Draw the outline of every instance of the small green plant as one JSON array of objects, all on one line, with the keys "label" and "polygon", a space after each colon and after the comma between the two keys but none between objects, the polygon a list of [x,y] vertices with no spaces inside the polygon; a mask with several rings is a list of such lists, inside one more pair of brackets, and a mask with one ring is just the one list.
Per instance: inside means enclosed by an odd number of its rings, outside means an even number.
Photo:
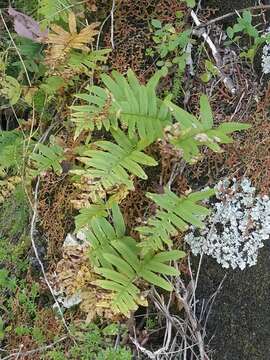
[{"label": "small green plant", "polygon": [[41,143],[40,142],[37,146],[38,152],[31,155],[30,159],[32,160],[34,164],[33,167],[36,168],[32,171],[32,175],[35,176],[41,173],[49,170],[53,170],[56,174],[61,174],[62,170],[61,164],[60,164],[63,159],[64,161],[63,151],[62,147],[59,146],[55,144],[50,146],[45,145]]},{"label": "small green plant", "polygon": [[210,81],[213,77],[219,75],[219,71],[217,67],[210,61],[209,60],[205,60],[205,71],[200,77],[202,81],[206,83]]},{"label": "small green plant", "polygon": [[[179,69],[182,71],[184,70],[186,63],[186,56],[185,49],[187,45],[190,41],[191,30],[185,30],[179,33],[177,32],[175,28],[172,24],[168,24],[162,25],[161,20],[154,19],[150,22],[154,29],[154,32],[152,38],[155,44],[154,49],[147,49],[146,54],[147,55],[153,56],[156,52],[160,59],[156,63],[159,68],[164,66],[169,67],[173,65],[173,64],[177,64]],[[183,15],[182,13],[178,12],[178,21],[180,22]]]},{"label": "small green plant", "polygon": [[96,324],[90,323],[90,324],[81,326],[81,329],[74,329],[73,331],[76,336],[77,344],[72,346],[69,350],[67,355],[60,349],[56,349],[47,353],[42,359],[55,360],[63,360],[68,358],[72,359],[93,360],[131,360],[132,356],[131,351],[122,346],[114,347],[114,339],[117,334],[123,335],[123,330],[118,324],[111,324],[103,329],[98,327]]},{"label": "small green plant", "polygon": [[252,15],[249,10],[245,10],[242,14],[238,16],[236,25],[235,23],[233,27],[227,27],[227,34],[230,40],[234,42],[239,42],[239,41],[243,35],[248,36],[249,45],[247,46],[247,50],[242,51],[240,54],[241,57],[245,57],[253,63],[254,58],[259,47],[260,46],[269,40],[269,35],[261,35],[257,29],[252,23]]}]

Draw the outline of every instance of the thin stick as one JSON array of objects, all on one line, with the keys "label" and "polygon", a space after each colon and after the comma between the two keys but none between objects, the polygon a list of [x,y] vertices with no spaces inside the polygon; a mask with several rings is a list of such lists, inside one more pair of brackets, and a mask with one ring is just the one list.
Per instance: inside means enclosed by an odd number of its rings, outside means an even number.
[{"label": "thin stick", "polygon": [[[202,32],[192,32],[196,35],[203,37],[206,42],[210,48],[213,56],[214,57],[219,74],[223,82],[226,87],[233,95],[236,93],[236,89],[230,77],[229,77],[223,73],[222,68],[222,60],[220,55],[216,47],[211,39],[208,34],[204,31]],[[192,9],[191,14],[191,16],[194,22],[197,26],[201,25],[201,23],[194,11]]]},{"label": "thin stick", "polygon": [[99,33],[97,37],[96,46],[96,50],[98,50],[99,46],[100,38],[104,25],[105,25],[109,18],[111,18],[111,32],[110,39],[112,47],[113,50],[115,48],[114,43],[114,16],[115,4],[115,0],[113,0],[113,1],[110,13],[109,14],[102,23],[100,27]]},{"label": "thin stick", "polygon": [[[235,15],[237,15],[236,10],[232,12],[231,12],[213,19],[205,23],[201,23],[197,25],[197,28],[204,27],[208,26],[212,24],[220,21],[226,19]],[[256,6],[250,7],[237,10],[239,13],[246,11],[259,10],[265,10],[270,9],[270,5],[258,5]]]},{"label": "thin stick", "polygon": [[111,34],[110,39],[112,47],[113,50],[115,48],[114,43],[114,16],[115,4],[115,0],[112,1],[112,6],[110,14],[111,16]]},{"label": "thin stick", "polygon": [[17,47],[13,39],[9,30],[2,14],[2,12],[0,9],[0,16],[4,25],[5,28],[15,49],[18,55],[24,69],[28,83],[30,87],[32,86],[25,64]]}]

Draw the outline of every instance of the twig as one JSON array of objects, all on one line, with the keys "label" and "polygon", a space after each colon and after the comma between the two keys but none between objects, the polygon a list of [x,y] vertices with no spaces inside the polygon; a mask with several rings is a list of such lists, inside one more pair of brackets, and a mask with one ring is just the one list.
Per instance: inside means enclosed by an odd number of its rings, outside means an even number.
[{"label": "twig", "polygon": [[40,177],[38,177],[37,182],[35,187],[34,196],[33,213],[31,223],[30,232],[30,236],[33,249],[37,260],[39,264],[45,281],[50,291],[55,303],[60,315],[62,321],[65,328],[70,336],[71,336],[71,334],[67,324],[64,317],[62,310],[58,301],[54,294],[52,287],[48,279],[42,262],[40,259],[34,238],[35,236],[36,223],[37,219],[38,194],[40,182]]},{"label": "twig", "polygon": [[112,47],[113,50],[115,48],[114,43],[114,16],[115,4],[115,0],[112,1],[112,6],[110,14],[111,18],[111,34],[110,39]]},{"label": "twig", "polygon": [[2,12],[0,9],[0,16],[4,25],[5,28],[15,49],[18,55],[23,67],[28,83],[30,87],[32,86],[25,64],[19,51],[14,41],[8,28],[4,18],[2,14]]},{"label": "twig", "polygon": [[10,354],[3,358],[1,359],[4,360],[8,360],[12,358],[12,357],[16,357],[16,359],[18,359],[22,356],[32,355],[32,354],[44,351],[54,347],[54,346],[67,339],[67,336],[65,336],[48,345],[40,347],[36,349],[31,350],[23,352],[20,351],[15,353]]},{"label": "twig", "polygon": [[111,19],[111,34],[110,39],[112,47],[113,50],[115,48],[114,43],[114,16],[115,4],[115,0],[113,0],[111,10],[109,14],[102,23],[99,30],[99,33],[97,37],[96,46],[96,50],[98,50],[99,46],[100,38],[102,30],[104,26],[110,17]]},{"label": "twig", "polygon": [[14,360],[18,360],[21,354],[22,354],[22,350],[24,346],[25,345],[21,344],[20,347],[19,351],[16,356],[16,359]]},{"label": "twig", "polygon": [[[216,47],[213,42],[209,36],[205,31],[200,32],[196,31],[192,31],[195,35],[203,37],[206,42],[210,48],[213,56],[215,60],[218,71],[221,78],[223,82],[226,87],[233,95],[235,94],[237,90],[234,85],[231,79],[231,78],[224,74],[223,70],[222,72],[222,67],[223,65],[221,57]],[[201,25],[201,23],[194,11],[192,9],[191,14],[191,16],[194,22],[197,26]]]},{"label": "twig", "polygon": [[[232,11],[234,12],[231,12],[213,19],[205,23],[201,23],[197,25],[197,28],[204,27],[206,27],[210,25],[220,21],[226,19],[235,15],[237,15],[236,11]],[[250,7],[237,10],[239,13],[246,11],[259,10],[265,10],[270,9],[270,5],[258,5],[256,6]]]}]

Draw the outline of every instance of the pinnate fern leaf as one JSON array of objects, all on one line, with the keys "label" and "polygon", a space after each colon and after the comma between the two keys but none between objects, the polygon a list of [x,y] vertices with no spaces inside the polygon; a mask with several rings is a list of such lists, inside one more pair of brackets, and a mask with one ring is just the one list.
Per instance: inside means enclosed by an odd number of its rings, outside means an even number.
[{"label": "pinnate fern leaf", "polygon": [[[153,142],[158,138],[162,137],[164,127],[170,123],[170,114],[168,108],[163,101],[158,98],[156,94],[156,87],[160,79],[165,73],[161,71],[157,72],[149,81],[146,85],[141,85],[133,71],[129,70],[126,77],[115,71],[113,71],[111,76],[104,74],[100,76],[106,88],[104,89],[95,87],[95,98],[84,97],[88,104],[80,109],[80,106],[72,107],[75,112],[72,118],[80,117],[76,112],[87,112],[89,117],[97,116],[96,105],[98,105],[102,111],[102,104],[105,105],[106,101],[111,103],[108,113],[107,123],[102,123],[107,130],[110,123],[113,129],[117,129],[119,120],[123,127],[128,129],[129,137],[133,137],[137,133],[141,139],[147,138],[149,142]],[[80,93],[78,97],[82,98]]]},{"label": "pinnate fern leaf", "polygon": [[0,131],[0,173],[4,173],[7,169],[15,172],[20,168],[22,162],[23,154],[23,145],[24,141],[23,140],[22,133],[16,130],[11,131]]},{"label": "pinnate fern leaf", "polygon": [[159,208],[154,216],[150,218],[145,226],[137,227],[137,231],[141,234],[142,241],[140,245],[143,249],[143,253],[153,250],[163,249],[165,244],[170,246],[172,245],[171,236],[177,235],[178,231],[183,231],[187,230],[189,225],[193,225],[197,227],[203,227],[203,218],[209,214],[210,210],[196,203],[215,194],[213,189],[192,193],[187,196],[183,196],[179,197],[167,188],[163,194],[159,194],[147,193],[147,196],[156,203]]},{"label": "pinnate fern leaf", "polygon": [[88,149],[84,149],[78,159],[80,161],[85,165],[84,169],[73,170],[72,173],[91,179],[93,184],[102,185],[104,189],[108,189],[118,184],[125,184],[129,189],[133,189],[133,183],[130,177],[132,175],[138,176],[139,178],[146,179],[148,178],[141,165],[152,166],[157,165],[157,162],[151,157],[147,155],[142,151],[147,144],[142,141],[138,141],[135,139],[130,139],[119,129],[116,131],[111,131],[116,143],[105,141],[98,141],[93,145],[102,150]]},{"label": "pinnate fern leaf", "polygon": [[70,5],[70,1],[66,0],[39,0],[38,8],[38,12],[46,21],[48,23],[60,20],[61,19],[67,19],[67,10],[66,10]]},{"label": "pinnate fern leaf", "polygon": [[103,217],[93,217],[88,224],[88,228],[85,232],[87,239],[90,243],[90,256],[92,263],[95,267],[95,271],[103,277],[95,283],[113,294],[112,306],[113,310],[128,315],[130,311],[136,310],[141,301],[140,290],[137,283],[141,278],[151,284],[158,286],[168,291],[172,291],[172,285],[162,276],[175,276],[179,275],[179,271],[167,263],[177,260],[185,255],[182,251],[175,250],[157,253],[149,252],[146,256],[141,257],[141,250],[136,241],[131,237],[126,235],[126,229],[122,214],[117,204],[112,205],[112,225],[108,220]]},{"label": "pinnate fern leaf", "polygon": [[170,140],[173,145],[179,148],[183,151],[183,158],[188,162],[192,162],[198,158],[200,154],[199,146],[205,145],[215,152],[221,152],[222,150],[219,144],[225,144],[230,143],[234,140],[229,135],[233,132],[247,129],[251,126],[247,124],[232,122],[223,123],[217,127],[214,127],[212,111],[206,95],[202,95],[200,99],[200,117],[198,119],[193,115],[182,109],[178,106],[169,101],[166,102],[180,126],[180,133]]},{"label": "pinnate fern leaf", "polygon": [[34,167],[32,171],[32,176],[36,176],[40,174],[45,171],[51,170],[55,172],[57,174],[61,174],[62,172],[61,161],[64,160],[64,154],[63,149],[59,146],[57,145],[47,146],[41,143],[37,144],[38,153],[33,153],[29,158],[33,161]]},{"label": "pinnate fern leaf", "polygon": [[93,131],[95,128],[99,130],[103,127],[108,131],[111,125],[113,124],[116,129],[117,125],[117,121],[115,120],[112,124],[111,122],[108,115],[109,108],[111,104],[111,101],[106,91],[100,87],[94,85],[86,87],[88,93],[76,94],[75,97],[82,100],[86,102],[86,104],[80,105],[75,105],[71,106],[72,111],[72,115],[71,120],[75,123],[76,127],[75,132],[75,139],[80,135],[82,131]]},{"label": "pinnate fern leaf", "polygon": [[107,280],[98,280],[97,284],[105,289],[110,290],[115,294],[112,303],[113,309],[126,315],[132,310],[136,310],[140,301],[139,295],[140,291],[136,283],[139,279],[143,279],[148,283],[159,287],[167,291],[172,291],[172,287],[171,283],[165,280],[163,276],[177,276],[180,274],[178,270],[168,264],[168,262],[179,259],[185,255],[182,251],[175,250],[163,252],[155,255],[150,254],[142,259],[132,252],[132,256],[128,256],[128,247],[125,243],[124,246],[119,246],[116,241],[112,243],[118,255],[105,254],[104,256],[108,262],[112,265],[112,269],[101,267],[98,272]]}]

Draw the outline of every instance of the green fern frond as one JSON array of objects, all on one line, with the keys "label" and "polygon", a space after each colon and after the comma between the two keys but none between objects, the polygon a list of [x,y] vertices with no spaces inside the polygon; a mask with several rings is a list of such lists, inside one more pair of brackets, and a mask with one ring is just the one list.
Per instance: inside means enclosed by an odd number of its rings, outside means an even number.
[{"label": "green fern frond", "polygon": [[176,250],[168,251],[154,255],[149,255],[142,259],[129,250],[128,246],[122,243],[112,242],[112,244],[117,252],[117,255],[104,254],[104,256],[108,262],[112,265],[112,269],[104,268],[99,269],[99,273],[107,280],[98,280],[97,284],[105,289],[110,290],[115,294],[112,303],[112,307],[114,310],[122,313],[128,315],[131,310],[136,310],[140,301],[139,295],[140,291],[135,282],[142,279],[151,284],[159,287],[167,291],[172,291],[173,287],[169,281],[165,280],[163,276],[177,276],[181,273],[177,269],[167,264],[168,262],[182,258],[185,254],[181,251]]},{"label": "green fern frond", "polygon": [[112,225],[108,220],[103,217],[92,217],[88,224],[88,230],[85,231],[86,237],[90,244],[90,258],[92,263],[95,267],[95,271],[104,278],[96,281],[96,284],[109,291],[113,292],[112,308],[117,311],[126,315],[132,310],[136,310],[140,301],[140,290],[136,284],[138,280],[143,279],[151,284],[158,286],[168,291],[172,291],[172,285],[162,276],[177,276],[180,272],[167,264],[171,261],[177,260],[185,255],[182,251],[175,250],[156,254],[151,252],[142,258],[140,248],[135,240],[131,237],[126,235],[126,229],[123,217],[118,205],[114,204],[112,207]]},{"label": "green fern frond", "polygon": [[90,74],[95,70],[98,68],[98,64],[104,64],[108,60],[108,56],[111,51],[111,49],[101,49],[99,50],[94,50],[89,53],[81,53],[73,51],[71,53],[67,62],[67,65],[75,69],[80,69],[81,72],[89,75]]},{"label": "green fern frond", "polygon": [[136,131],[141,139],[147,139],[152,142],[163,135],[163,128],[170,123],[170,115],[167,106],[156,96],[156,87],[161,77],[164,76],[164,72],[160,71],[153,76],[146,85],[140,85],[133,71],[129,70],[126,77],[115,71],[112,72],[112,78],[105,74],[101,76],[103,82],[111,94],[113,101],[111,111],[111,116],[118,118],[124,127],[128,128],[128,133],[130,137],[134,136]]},{"label": "green fern frond", "polygon": [[199,119],[169,101],[165,101],[171,110],[175,118],[180,123],[180,134],[173,137],[170,141],[173,145],[179,148],[183,151],[183,158],[188,162],[192,162],[198,158],[200,154],[199,147],[205,145],[215,152],[221,152],[222,150],[219,144],[225,144],[230,143],[234,140],[228,135],[233,132],[247,129],[251,126],[247,124],[232,122],[225,123],[220,125],[216,128],[214,128],[213,117],[212,111],[206,95],[202,95],[200,99],[200,115]]},{"label": "green fern frond", "polygon": [[47,24],[62,19],[66,20],[67,19],[68,9],[71,4],[70,1],[66,0],[39,0],[38,9],[38,14],[43,17],[46,21]]},{"label": "green fern frond", "polygon": [[[104,255],[105,253],[113,255],[116,255],[116,252],[112,246],[113,241],[121,242],[125,242],[129,244],[133,251],[138,252],[136,248],[136,242],[132,238],[125,235],[126,229],[124,221],[120,210],[117,204],[113,204],[112,209],[112,215],[113,225],[104,217],[105,213],[103,213],[104,209],[102,210],[99,206],[100,215],[93,211],[96,210],[96,205],[91,206],[93,210],[90,214],[87,224],[87,229],[85,232],[87,239],[91,245],[91,252],[90,256],[93,263],[96,267],[103,266],[109,266],[110,268],[110,263],[106,261]],[[108,215],[107,211],[105,215]]]},{"label": "green fern frond", "polygon": [[[89,105],[75,106],[72,107],[74,113],[72,118],[76,123],[76,118],[81,120],[78,125],[82,124],[76,133],[80,133],[83,129],[90,130],[94,129],[94,124],[90,120],[97,117],[99,113],[104,113],[102,108],[109,102],[110,106],[107,112],[107,118],[102,123],[108,131],[111,123],[112,129],[117,129],[119,120],[123,127],[128,129],[128,133],[131,138],[137,133],[141,139],[147,138],[149,142],[153,142],[158,138],[162,137],[164,127],[170,123],[170,114],[167,106],[156,96],[156,87],[161,77],[164,76],[164,72],[160,71],[153,76],[146,85],[141,85],[132,70],[129,70],[126,77],[115,71],[112,72],[112,77],[105,74],[100,76],[106,88],[104,89],[96,87],[87,89],[95,93],[87,95],[79,94],[78,97],[87,101]],[[86,117],[89,121],[89,126],[87,126]],[[83,115],[85,120],[83,122]]]},{"label": "green fern frond", "polygon": [[99,141],[93,144],[102,150],[84,149],[78,159],[78,160],[84,164],[84,169],[73,170],[72,173],[91,179],[93,184],[101,185],[105,190],[117,185],[124,184],[131,190],[133,187],[133,183],[131,179],[131,174],[143,179],[147,179],[147,176],[142,167],[142,165],[149,166],[154,166],[158,164],[153,158],[145,154],[141,151],[148,145],[142,141],[138,141],[135,139],[129,139],[119,128],[117,131],[111,130],[111,132],[116,142],[114,143],[107,141]]},{"label": "green fern frond", "polygon": [[91,206],[89,207],[80,209],[80,213],[75,217],[75,226],[77,231],[89,225],[89,224],[93,218],[98,217],[105,217],[108,215],[106,205],[102,204],[91,204]]},{"label": "green fern frond", "polygon": [[0,174],[6,172],[4,171],[10,170],[15,173],[17,172],[22,164],[23,152],[23,145],[24,141],[21,132],[15,130],[13,131],[0,131]]},{"label": "green fern frond", "polygon": [[75,97],[79,99],[83,100],[87,103],[83,105],[77,105],[71,106],[72,111],[72,115],[71,120],[75,123],[76,127],[75,132],[75,139],[80,135],[82,131],[93,131],[96,127],[99,131],[103,126],[108,131],[111,125],[117,128],[117,120],[111,122],[109,118],[109,109],[111,102],[107,92],[103,89],[95,85],[86,87],[87,93],[80,94],[76,94]]},{"label": "green fern frond", "polygon": [[147,193],[147,197],[154,201],[158,206],[160,208],[155,215],[148,220],[147,225],[143,226],[137,227],[137,231],[141,234],[142,241],[140,245],[143,249],[143,254],[151,250],[157,251],[155,250],[163,249],[165,244],[169,246],[172,246],[171,236],[177,235],[178,231],[185,231],[190,224],[201,228],[203,225],[202,219],[211,212],[208,209],[196,203],[215,194],[213,189],[193,193],[187,196],[183,196],[179,197],[167,188],[163,194],[159,194]]},{"label": "green fern frond", "polygon": [[59,146],[57,145],[47,146],[41,143],[40,142],[37,146],[39,153],[35,153],[30,156],[31,161],[32,160],[34,164],[34,168],[31,172],[33,176],[36,176],[47,170],[52,170],[57,174],[61,174],[62,172],[61,161],[65,159],[64,158],[63,153],[64,155],[63,149]]}]

